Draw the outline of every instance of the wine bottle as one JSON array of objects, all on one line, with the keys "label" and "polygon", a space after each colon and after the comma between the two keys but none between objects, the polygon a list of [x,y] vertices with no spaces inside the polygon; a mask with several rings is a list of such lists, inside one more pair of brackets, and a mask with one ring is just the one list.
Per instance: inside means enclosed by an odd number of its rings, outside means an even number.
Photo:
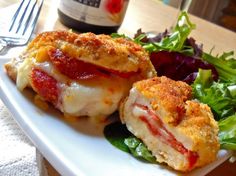
[{"label": "wine bottle", "polygon": [[58,13],[61,23],[67,26],[80,32],[92,32],[98,34],[102,33],[109,34],[118,30],[123,21],[128,4],[128,0],[61,0],[58,9]]}]

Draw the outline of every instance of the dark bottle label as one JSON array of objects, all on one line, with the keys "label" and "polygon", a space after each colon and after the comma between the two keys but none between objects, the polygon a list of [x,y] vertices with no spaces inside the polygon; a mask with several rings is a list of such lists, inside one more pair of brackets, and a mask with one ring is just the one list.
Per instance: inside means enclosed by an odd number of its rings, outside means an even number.
[{"label": "dark bottle label", "polygon": [[102,0],[73,0],[75,1],[82,4],[93,7],[98,8],[99,8],[101,1]]}]

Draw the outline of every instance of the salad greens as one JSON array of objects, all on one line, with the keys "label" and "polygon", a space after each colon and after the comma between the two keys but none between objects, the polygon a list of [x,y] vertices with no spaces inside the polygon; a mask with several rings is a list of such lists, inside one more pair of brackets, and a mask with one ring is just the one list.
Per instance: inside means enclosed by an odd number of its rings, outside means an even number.
[{"label": "salad greens", "polygon": [[131,134],[127,129],[125,125],[123,125],[119,122],[115,122],[115,123],[110,124],[105,127],[104,132],[106,139],[113,145],[121,150],[125,152],[131,153],[132,155],[138,159],[149,162],[154,163],[156,162],[155,158],[147,148],[142,142],[142,141]]},{"label": "salad greens", "polygon": [[236,97],[235,93],[236,89],[231,87],[231,83],[216,82],[212,81],[211,72],[210,70],[205,70],[199,69],[199,73],[192,86],[193,88],[195,98],[196,98],[201,102],[207,104],[210,106],[216,120],[219,120],[232,115],[236,113],[236,108],[235,110],[236,104]]},{"label": "salad greens", "polygon": [[113,38],[126,38],[130,40],[132,39],[130,38],[124,34],[112,33],[110,36]]},{"label": "salad greens", "polygon": [[121,150],[125,152],[130,152],[129,147],[124,143],[124,139],[130,137],[132,134],[128,131],[126,127],[119,122],[115,122],[108,125],[104,128],[104,134],[107,140],[113,145]]},{"label": "salad greens", "polygon": [[187,14],[187,12],[182,12],[178,18],[178,21],[171,34],[170,34],[165,37],[159,42],[146,43],[141,41],[145,36],[146,38],[146,34],[139,35],[139,36],[134,39],[135,42],[141,44],[147,51],[152,52],[163,51],[161,50],[170,51],[174,51],[182,53],[189,55],[193,55],[193,48],[190,46],[185,45],[186,40],[193,29],[195,29],[195,24],[191,23]]},{"label": "salad greens", "polygon": [[233,115],[228,117],[224,119],[219,121],[219,129],[220,127],[219,137],[221,145],[221,148],[229,149],[234,150],[236,149],[236,114]]},{"label": "salad greens", "polygon": [[[219,126],[219,137],[221,148],[233,150],[236,150],[236,61],[233,51],[224,53],[221,55],[214,56],[210,53],[204,53],[202,50],[202,46],[196,44],[194,39],[189,37],[189,35],[194,28],[195,30],[195,24],[191,23],[186,12],[182,12],[179,17],[176,25],[171,33],[167,31],[159,34],[155,37],[151,38],[140,30],[139,29],[133,41],[139,44],[149,52],[151,60],[159,76],[164,75],[176,80],[181,80],[191,84],[193,91],[193,96],[201,102],[206,104],[210,107]],[[137,158],[145,160],[149,162],[155,162],[155,159],[145,145],[128,131],[125,126],[120,123],[107,125],[104,131],[106,138],[114,145],[124,151],[130,153]],[[112,34],[113,39],[120,37],[131,39],[122,34]]]},{"label": "salad greens", "polygon": [[156,163],[156,159],[155,158],[152,154],[147,148],[141,140],[134,136],[130,136],[130,137],[124,139],[124,142],[126,146],[128,146],[129,149],[133,156],[134,156],[139,159],[147,161],[152,163]]},{"label": "salad greens", "polygon": [[236,85],[236,60],[232,57],[234,56],[234,52],[232,50],[231,52],[223,53],[221,56],[217,57],[217,56],[215,57],[209,54],[205,53],[203,54],[202,59],[208,62],[209,63],[213,64],[218,72],[221,80],[225,82],[235,83]]}]

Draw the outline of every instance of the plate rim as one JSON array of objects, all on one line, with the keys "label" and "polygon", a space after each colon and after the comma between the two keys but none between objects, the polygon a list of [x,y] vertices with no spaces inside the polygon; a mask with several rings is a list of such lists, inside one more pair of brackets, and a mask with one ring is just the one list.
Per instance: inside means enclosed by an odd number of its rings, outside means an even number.
[{"label": "plate rim", "polygon": [[[7,89],[7,84],[5,85],[3,80],[1,76],[0,78],[0,97],[3,102],[8,109],[11,114],[12,114],[13,118],[17,123],[20,127],[26,136],[28,136],[34,145],[50,163],[60,174],[65,175],[75,175],[86,176],[87,174],[73,165],[71,167],[71,163],[62,159],[62,158],[66,159],[62,156],[60,156],[60,152],[54,150],[53,147],[48,144],[47,143],[47,138],[46,140],[43,134],[42,134],[34,128],[32,128],[32,124],[30,125],[31,122],[25,120],[24,115],[25,117],[25,113],[18,109],[16,109],[21,107],[15,106],[18,102],[14,102],[14,101],[10,99],[12,95],[10,89]],[[202,172],[206,174],[207,174],[226,160],[232,155],[232,151],[226,151],[225,149],[225,153],[222,159],[221,160],[217,160],[201,168],[195,169],[193,173],[191,171],[189,175],[198,175],[198,171],[202,173],[201,169],[205,167],[205,172]],[[7,76],[10,82],[11,80],[13,85],[15,83],[10,79],[6,73],[4,67],[3,69],[3,64],[10,60],[9,59],[9,58],[5,59],[0,59],[0,76],[4,71],[6,78]],[[24,96],[19,91],[20,96]]]}]

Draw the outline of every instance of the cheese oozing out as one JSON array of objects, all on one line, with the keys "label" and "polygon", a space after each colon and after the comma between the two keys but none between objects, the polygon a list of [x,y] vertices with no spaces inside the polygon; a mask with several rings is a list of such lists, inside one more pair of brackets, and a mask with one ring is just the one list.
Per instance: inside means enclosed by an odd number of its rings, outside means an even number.
[{"label": "cheese oozing out", "polygon": [[30,84],[30,76],[32,68],[36,67],[45,72],[54,78],[58,81],[58,86],[60,93],[57,104],[55,106],[59,109],[64,113],[68,115],[75,116],[105,117],[112,113],[116,110],[121,99],[128,94],[129,89],[131,85],[128,80],[114,75],[108,78],[100,78],[91,80],[75,81],[71,80],[57,71],[51,63],[52,62],[47,61],[39,63],[33,58],[27,58],[18,68],[17,81],[16,83],[19,90],[22,90]]},{"label": "cheese oozing out", "polygon": [[32,69],[33,63],[32,64],[32,59],[30,58],[26,58],[17,68],[17,75],[16,82],[17,88],[21,91],[26,87],[29,85],[29,79],[30,73]]},{"label": "cheese oozing out", "polygon": [[104,116],[108,115],[114,112],[117,108],[119,102],[123,96],[124,92],[123,91],[125,90],[116,90],[112,91],[109,87],[102,86],[96,87],[92,87],[81,84],[79,84],[75,82],[73,82],[70,86],[62,87],[62,92],[60,97],[62,101],[61,110],[66,113],[71,115],[78,116]]}]

